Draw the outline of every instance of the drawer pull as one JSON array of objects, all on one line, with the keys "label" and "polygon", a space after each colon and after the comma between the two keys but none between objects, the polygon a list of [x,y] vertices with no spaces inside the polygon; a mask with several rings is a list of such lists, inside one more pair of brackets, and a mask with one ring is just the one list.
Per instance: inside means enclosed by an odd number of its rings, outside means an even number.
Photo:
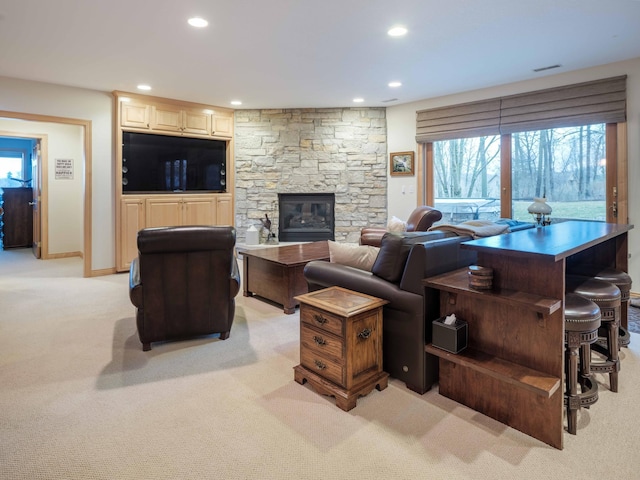
[{"label": "drawer pull", "polygon": [[365,329],[357,334],[358,337],[365,340],[369,338],[372,332],[370,329],[366,328]]},{"label": "drawer pull", "polygon": [[314,362],[316,366],[317,369],[322,370],[326,369],[326,364],[318,360],[314,360]]},{"label": "drawer pull", "polygon": [[322,337],[318,336],[314,336],[313,339],[316,344],[320,346],[325,345],[326,345],[326,342]]},{"label": "drawer pull", "polygon": [[314,319],[318,324],[323,325],[327,322],[327,319],[318,314],[314,314]]}]

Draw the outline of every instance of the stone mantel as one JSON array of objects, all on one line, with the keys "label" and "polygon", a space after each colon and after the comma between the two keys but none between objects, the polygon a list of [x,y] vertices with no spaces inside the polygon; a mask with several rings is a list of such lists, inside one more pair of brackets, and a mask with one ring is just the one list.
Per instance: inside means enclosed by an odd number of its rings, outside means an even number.
[{"label": "stone mantel", "polygon": [[369,225],[385,225],[387,215],[387,133],[385,108],[334,108],[330,109],[293,109],[235,110],[235,143],[236,193],[235,218],[239,241],[243,240],[247,228],[251,225],[260,226],[260,220],[267,212],[274,225],[278,224],[278,193],[335,193],[335,241],[358,242],[360,228]]}]

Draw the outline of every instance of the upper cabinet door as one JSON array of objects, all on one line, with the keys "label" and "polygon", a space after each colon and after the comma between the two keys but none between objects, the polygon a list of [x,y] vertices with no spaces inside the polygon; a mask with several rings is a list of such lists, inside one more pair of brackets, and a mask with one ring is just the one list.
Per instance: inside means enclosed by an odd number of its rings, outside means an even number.
[{"label": "upper cabinet door", "polygon": [[212,135],[216,136],[225,137],[229,137],[229,138],[233,136],[233,115],[222,115],[214,113],[212,119],[213,123],[212,128]]},{"label": "upper cabinet door", "polygon": [[211,114],[202,112],[185,110],[183,113],[183,132],[188,133],[206,135],[211,135]]},{"label": "upper cabinet door", "polygon": [[152,107],[152,129],[157,130],[176,132],[181,132],[183,127],[183,111],[179,108],[168,105],[156,105]]},{"label": "upper cabinet door", "polygon": [[122,127],[128,127],[148,129],[150,128],[150,111],[151,107],[148,105],[138,104],[127,102],[121,102],[121,117],[120,122]]}]

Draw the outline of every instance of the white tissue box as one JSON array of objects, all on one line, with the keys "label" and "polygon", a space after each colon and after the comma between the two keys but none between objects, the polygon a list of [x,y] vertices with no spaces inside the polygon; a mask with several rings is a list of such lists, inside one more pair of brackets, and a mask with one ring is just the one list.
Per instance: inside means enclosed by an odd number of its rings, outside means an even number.
[{"label": "white tissue box", "polygon": [[456,318],[455,323],[448,325],[444,324],[445,316],[432,321],[432,342],[433,346],[440,348],[451,353],[458,353],[467,347],[468,337],[468,326],[466,321]]}]

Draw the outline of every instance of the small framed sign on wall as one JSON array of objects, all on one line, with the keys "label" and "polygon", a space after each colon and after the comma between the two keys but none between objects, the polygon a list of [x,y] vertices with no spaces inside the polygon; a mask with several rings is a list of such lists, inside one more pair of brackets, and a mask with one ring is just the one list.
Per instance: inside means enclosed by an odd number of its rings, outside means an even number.
[{"label": "small framed sign on wall", "polygon": [[55,179],[73,179],[73,159],[63,159],[55,158]]},{"label": "small framed sign on wall", "polygon": [[390,154],[390,176],[414,176],[414,152],[412,151],[410,152],[398,152]]}]

